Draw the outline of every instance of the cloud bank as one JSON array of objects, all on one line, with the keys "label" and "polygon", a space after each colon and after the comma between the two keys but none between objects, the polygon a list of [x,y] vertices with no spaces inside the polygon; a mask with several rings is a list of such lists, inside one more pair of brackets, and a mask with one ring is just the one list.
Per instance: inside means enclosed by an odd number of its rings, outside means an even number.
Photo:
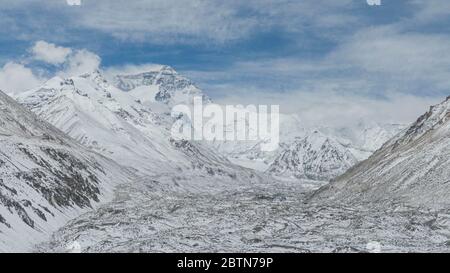
[{"label": "cloud bank", "polygon": [[54,44],[43,41],[37,41],[30,51],[33,55],[32,57],[36,60],[46,62],[55,65],[60,64],[65,62],[67,57],[73,51],[69,48],[61,47]]},{"label": "cloud bank", "polygon": [[38,76],[30,69],[21,64],[13,62],[9,62],[0,69],[0,90],[9,94],[17,93],[33,88],[42,84],[44,80]]},{"label": "cloud bank", "polygon": [[[59,46],[42,40],[36,42],[33,46],[28,49],[30,56],[26,56],[17,62],[13,61],[7,62],[0,70],[0,89],[10,94],[19,93],[39,86],[51,77],[57,75],[63,77],[67,77],[76,76],[87,72],[91,72],[100,68],[101,62],[101,58],[96,54],[85,49],[75,49]],[[51,71],[46,66],[41,67],[41,63],[50,65],[54,67]]]}]

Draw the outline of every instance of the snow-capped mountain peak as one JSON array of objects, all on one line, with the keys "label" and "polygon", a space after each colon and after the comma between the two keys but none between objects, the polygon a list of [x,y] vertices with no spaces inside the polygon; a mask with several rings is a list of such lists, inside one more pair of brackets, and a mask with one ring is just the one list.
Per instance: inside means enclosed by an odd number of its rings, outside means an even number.
[{"label": "snow-capped mountain peak", "polygon": [[191,103],[194,96],[201,96],[206,101],[210,101],[193,82],[187,78],[177,73],[172,67],[164,65],[160,66],[155,66],[154,70],[131,74],[122,74],[114,76],[113,85],[122,90],[128,92],[133,96],[143,101],[156,101],[171,105],[182,103]]},{"label": "snow-capped mountain peak", "polygon": [[337,141],[317,130],[315,130],[302,138],[298,138],[286,149],[281,153],[269,167],[268,172],[275,175],[287,175],[299,178],[305,178],[317,180],[329,180],[343,173],[352,166],[357,163],[357,159],[343,146]]}]

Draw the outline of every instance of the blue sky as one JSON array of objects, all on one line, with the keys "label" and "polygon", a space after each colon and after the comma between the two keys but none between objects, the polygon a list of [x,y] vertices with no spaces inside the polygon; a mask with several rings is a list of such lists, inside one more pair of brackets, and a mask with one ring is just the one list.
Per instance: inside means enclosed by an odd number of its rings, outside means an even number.
[{"label": "blue sky", "polygon": [[[381,6],[369,6],[365,0],[240,0],[217,1],[213,0],[82,0],[81,6],[69,6],[65,0],[3,0],[0,9],[0,67],[0,88],[17,89],[29,87],[20,83],[19,88],[5,80],[18,69],[20,73],[16,78],[32,73],[31,86],[72,65],[63,62],[51,63],[36,59],[32,49],[37,41],[43,41],[61,48],[70,48],[74,52],[90,52],[99,56],[102,69],[132,65],[138,66],[153,63],[167,64],[191,78],[212,97],[218,100],[270,101],[285,104],[285,109],[310,108],[320,111],[340,105],[366,103],[375,105],[370,115],[374,115],[381,104],[393,120],[399,114],[399,121],[409,120],[431,103],[437,102],[450,93],[450,19],[450,0],[381,0]],[[79,53],[77,60],[84,57],[93,55]],[[408,101],[409,107],[398,107]],[[312,105],[325,104],[319,108]],[[322,103],[326,99],[330,105]],[[279,101],[282,96],[286,101]]]}]

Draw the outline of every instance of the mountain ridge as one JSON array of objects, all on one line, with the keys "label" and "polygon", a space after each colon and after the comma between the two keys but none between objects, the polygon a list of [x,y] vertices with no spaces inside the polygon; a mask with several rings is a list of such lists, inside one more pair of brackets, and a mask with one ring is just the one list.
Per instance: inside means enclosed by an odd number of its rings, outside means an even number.
[{"label": "mountain ridge", "polygon": [[447,184],[450,176],[450,144],[449,140],[450,130],[450,100],[448,97],[445,101],[432,107],[406,130],[389,141],[367,160],[360,163],[328,185],[319,190],[311,200],[323,200],[350,203],[369,203],[373,205],[382,205],[395,203],[430,208],[441,208],[449,205],[450,188]]},{"label": "mountain ridge", "polygon": [[0,91],[0,205],[0,251],[24,251],[34,244],[44,239],[70,219],[111,198],[113,186],[128,180],[131,174],[114,162],[96,153],[91,152],[53,126],[45,122]]}]

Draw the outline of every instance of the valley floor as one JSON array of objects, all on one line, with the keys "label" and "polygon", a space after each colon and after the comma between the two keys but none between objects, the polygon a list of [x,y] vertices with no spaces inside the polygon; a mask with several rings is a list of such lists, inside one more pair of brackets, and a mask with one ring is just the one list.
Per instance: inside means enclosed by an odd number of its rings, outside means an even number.
[{"label": "valley floor", "polygon": [[265,182],[249,185],[216,185],[211,177],[172,178],[161,176],[144,179],[140,179],[134,183],[120,186],[117,190],[114,201],[93,212],[88,213],[72,221],[56,233],[51,240],[36,247],[35,252],[67,252],[67,246],[76,242],[82,252],[364,252],[371,250],[386,252],[429,252],[450,250],[450,211],[436,212],[418,212],[414,210],[386,211],[313,205],[305,204],[305,197],[309,190],[298,182],[280,181],[269,183]]}]

